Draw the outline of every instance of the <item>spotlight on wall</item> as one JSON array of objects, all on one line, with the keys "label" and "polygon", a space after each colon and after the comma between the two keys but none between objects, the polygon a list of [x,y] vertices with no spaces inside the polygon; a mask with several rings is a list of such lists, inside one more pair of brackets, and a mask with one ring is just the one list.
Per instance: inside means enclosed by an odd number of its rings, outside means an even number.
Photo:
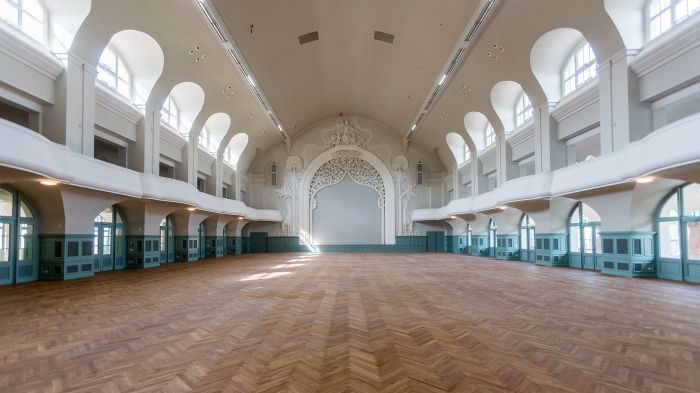
[{"label": "spotlight on wall", "polygon": [[646,184],[650,183],[654,181],[654,178],[652,177],[643,177],[635,180],[637,184]]},{"label": "spotlight on wall", "polygon": [[40,181],[40,184],[46,186],[55,186],[61,183],[57,181],[49,179],[45,179]]},{"label": "spotlight on wall", "polygon": [[191,212],[196,210],[196,208],[194,207],[188,207],[187,210]]}]

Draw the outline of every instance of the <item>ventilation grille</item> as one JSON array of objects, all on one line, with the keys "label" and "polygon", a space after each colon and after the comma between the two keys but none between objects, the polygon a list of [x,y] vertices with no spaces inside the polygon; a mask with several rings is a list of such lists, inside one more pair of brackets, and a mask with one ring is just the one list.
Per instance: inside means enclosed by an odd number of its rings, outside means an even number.
[{"label": "ventilation grille", "polygon": [[379,31],[375,31],[374,34],[374,39],[380,41],[387,42],[385,43],[393,44],[394,42],[394,35],[392,34],[387,33]]},{"label": "ventilation grille", "polygon": [[304,45],[304,44],[319,40],[319,35],[317,30],[313,32],[301,35],[298,37],[299,43],[300,45]]},{"label": "ventilation grille", "polygon": [[478,31],[485,19],[494,4],[494,0],[489,0],[482,10],[473,26],[465,39],[465,42],[470,42],[474,37]]}]

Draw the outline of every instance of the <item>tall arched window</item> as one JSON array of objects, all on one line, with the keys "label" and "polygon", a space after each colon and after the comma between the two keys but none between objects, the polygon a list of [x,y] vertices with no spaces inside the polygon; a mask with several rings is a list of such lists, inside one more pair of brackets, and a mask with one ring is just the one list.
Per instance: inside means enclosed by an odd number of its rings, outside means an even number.
[{"label": "tall arched window", "polygon": [[695,282],[700,282],[700,226],[700,184],[691,184],[679,188],[662,203],[657,215],[657,233],[659,269],[659,276],[669,278]]},{"label": "tall arched window", "polygon": [[164,103],[161,109],[161,122],[176,131],[179,130],[180,124],[180,120],[179,111],[175,102],[171,96],[169,96]]},{"label": "tall arched window", "polygon": [[209,147],[210,139],[209,132],[206,126],[204,126],[201,131],[198,141],[199,144],[204,150],[209,151]]},{"label": "tall arched window", "polygon": [[488,122],[484,131],[484,135],[485,147],[489,147],[492,145],[496,142],[496,136],[493,128],[491,124],[489,123]]},{"label": "tall arched window", "polygon": [[167,217],[163,219],[160,225],[160,263],[166,263],[173,262],[175,258],[174,226],[171,217]]},{"label": "tall arched window", "polygon": [[650,0],[647,6],[648,28],[648,37],[650,40],[659,36],[687,18],[700,10],[700,1],[696,0]]},{"label": "tall arched window", "polygon": [[13,190],[0,187],[0,285],[18,283],[37,280],[39,273],[38,224],[35,214],[19,192]]},{"label": "tall arched window", "polygon": [[516,103],[515,112],[516,116],[515,121],[516,127],[517,127],[523,124],[533,117],[533,108],[530,100],[528,96],[523,92],[518,99]]},{"label": "tall arched window", "polygon": [[583,85],[597,76],[597,62],[595,54],[587,41],[583,41],[572,53],[565,65],[563,72],[563,94],[567,95]]},{"label": "tall arched window", "polygon": [[521,260],[531,261],[535,262],[535,222],[528,214],[524,214],[521,220],[520,231],[520,240],[521,256]]},{"label": "tall arched window", "polygon": [[97,80],[118,93],[127,99],[131,99],[131,74],[126,64],[120,56],[113,49],[108,46],[103,51],[99,61],[98,68]]},{"label": "tall arched window", "polygon": [[601,240],[599,230],[601,220],[599,215],[590,207],[583,203],[579,202],[574,209],[571,214],[569,222],[569,247],[570,265],[588,269],[599,269],[597,255],[601,253]]},{"label": "tall arched window", "polygon": [[38,0],[4,0],[0,2],[0,19],[23,32],[25,34],[35,40],[42,43],[46,43],[47,33],[47,13],[42,3]]},{"label": "tall arched window", "polygon": [[488,239],[489,247],[488,254],[491,258],[496,256],[496,242],[497,230],[497,226],[494,220],[492,219],[491,218],[489,225]]},{"label": "tall arched window", "polygon": [[116,206],[111,206],[96,216],[94,222],[94,235],[93,250],[94,258],[93,271],[95,272],[116,270],[125,268],[125,224],[120,214],[117,210]]}]

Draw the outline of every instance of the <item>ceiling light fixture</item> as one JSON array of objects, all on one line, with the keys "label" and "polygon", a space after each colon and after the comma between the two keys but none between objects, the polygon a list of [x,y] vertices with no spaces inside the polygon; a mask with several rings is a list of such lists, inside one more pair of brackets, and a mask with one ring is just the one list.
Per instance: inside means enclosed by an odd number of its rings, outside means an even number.
[{"label": "ceiling light fixture", "polygon": [[187,210],[191,212],[196,210],[196,208],[194,207],[188,207]]},{"label": "ceiling light fixture", "polygon": [[238,217],[238,220],[244,220],[244,217]]},{"label": "ceiling light fixture", "polygon": [[498,209],[503,210],[507,210],[508,208],[508,206],[499,206]]},{"label": "ceiling light fixture", "polygon": [[447,75],[445,74],[444,73],[438,84],[439,86],[443,86],[442,85],[445,81],[447,79]]},{"label": "ceiling light fixture", "polygon": [[452,219],[456,219],[459,217],[455,216],[451,216],[448,218]]},{"label": "ceiling light fixture", "polygon": [[55,186],[61,183],[57,181],[49,179],[45,179],[40,181],[40,184],[46,186]]},{"label": "ceiling light fixture", "polygon": [[635,180],[637,184],[647,184],[653,182],[655,179],[652,177],[642,177]]},{"label": "ceiling light fixture", "polygon": [[416,129],[417,125],[415,124],[414,123],[411,129],[411,131],[414,131]]},{"label": "ceiling light fixture", "polygon": [[252,75],[248,75],[246,76],[249,83],[254,87],[256,86],[256,85],[251,76]]}]

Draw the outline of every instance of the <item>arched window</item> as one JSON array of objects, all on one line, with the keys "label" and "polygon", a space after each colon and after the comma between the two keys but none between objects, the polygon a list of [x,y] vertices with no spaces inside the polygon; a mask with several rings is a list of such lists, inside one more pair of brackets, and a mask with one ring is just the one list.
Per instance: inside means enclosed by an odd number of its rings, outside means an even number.
[{"label": "arched window", "polygon": [[165,263],[174,262],[175,256],[174,228],[172,220],[170,217],[165,217],[167,218],[163,219],[160,225],[160,262]]},{"label": "arched window", "polygon": [[578,45],[569,58],[563,71],[563,94],[567,95],[583,85],[597,76],[597,62],[595,54],[588,42],[584,41]]},{"label": "arched window", "polygon": [[515,122],[517,127],[523,124],[533,117],[533,108],[530,100],[528,96],[523,92],[518,99],[516,103],[515,111],[516,117]]},{"label": "arched window", "polygon": [[520,231],[520,237],[521,259],[528,261],[535,261],[535,223],[533,219],[528,215],[524,214],[521,220]]},{"label": "arched window", "polygon": [[19,192],[0,187],[0,273],[0,285],[26,282],[37,280],[39,275],[39,247],[36,215]]},{"label": "arched window", "polygon": [[696,0],[650,0],[647,6],[648,28],[648,37],[650,40],[659,36],[687,18],[700,10],[700,1]]},{"label": "arched window", "polygon": [[492,257],[496,257],[496,242],[497,230],[497,226],[494,220],[492,219],[491,218],[489,225],[488,240],[489,246],[488,255]]},{"label": "arched window", "polygon": [[585,204],[579,202],[574,209],[571,214],[569,222],[569,243],[570,265],[590,269],[598,269],[597,255],[601,253],[601,240],[599,230],[601,221],[600,217],[592,208]]},{"label": "arched window", "polygon": [[175,102],[171,96],[169,96],[164,103],[161,109],[161,123],[166,125],[176,131],[179,130],[180,124],[180,120],[179,111]]},{"label": "arched window", "polygon": [[97,80],[118,93],[127,99],[131,99],[131,74],[126,64],[120,56],[113,49],[108,46],[104,50],[101,55],[98,66]]},{"label": "arched window", "polygon": [[[694,273],[700,265],[700,184],[690,184],[679,188],[662,203],[657,215],[659,275],[664,277],[696,282],[700,282],[700,274]],[[667,272],[672,270],[676,273],[672,275]],[[670,269],[671,264],[674,268]]]},{"label": "arched window", "polygon": [[95,217],[94,224],[94,229],[93,252],[94,256],[93,271],[96,272],[116,270],[125,268],[125,225],[120,214],[115,206],[111,206],[103,211]]},{"label": "arched window", "polygon": [[46,43],[47,12],[42,4],[39,0],[4,0],[0,2],[0,19],[23,32],[25,34],[35,40],[42,43]]},{"label": "arched window", "polygon": [[484,135],[485,147],[489,147],[495,143],[496,141],[496,136],[493,128],[491,124],[487,123],[484,133]]},{"label": "arched window", "polygon": [[210,139],[209,132],[206,126],[204,126],[201,131],[198,141],[199,144],[204,150],[209,151],[209,147]]}]

